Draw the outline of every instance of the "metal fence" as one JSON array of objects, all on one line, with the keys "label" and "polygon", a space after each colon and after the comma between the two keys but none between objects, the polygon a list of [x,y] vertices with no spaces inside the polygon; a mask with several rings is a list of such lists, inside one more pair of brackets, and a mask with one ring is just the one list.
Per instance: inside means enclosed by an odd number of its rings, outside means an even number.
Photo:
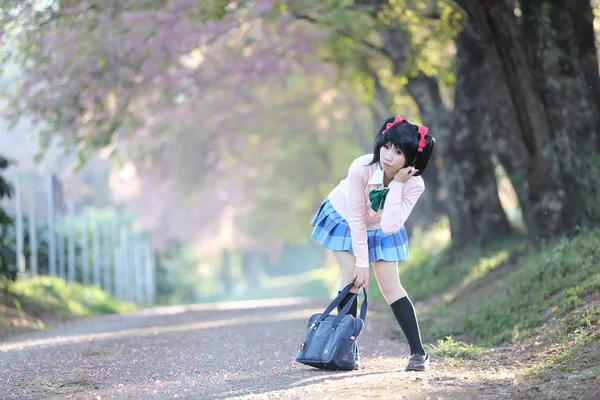
[{"label": "metal fence", "polygon": [[[77,207],[74,202],[64,198],[61,184],[55,175],[41,177],[31,174],[21,174],[12,179],[14,194],[10,206],[15,222],[14,236],[18,274],[21,278],[43,274],[59,277],[69,282],[79,282],[85,285],[97,285],[118,299],[130,301],[140,305],[151,306],[155,304],[156,294],[156,259],[149,236],[131,228],[130,224],[117,218],[106,218],[93,213],[91,207]],[[47,257],[41,269],[40,258],[42,254]]]}]

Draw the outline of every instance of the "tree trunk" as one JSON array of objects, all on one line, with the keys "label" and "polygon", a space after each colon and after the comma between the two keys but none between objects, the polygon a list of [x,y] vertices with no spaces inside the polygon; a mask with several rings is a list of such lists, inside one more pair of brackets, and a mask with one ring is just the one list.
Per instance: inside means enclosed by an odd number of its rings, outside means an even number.
[{"label": "tree trunk", "polygon": [[459,35],[456,41],[457,50],[456,61],[456,78],[454,108],[450,124],[453,129],[452,135],[447,142],[446,152],[455,155],[456,159],[448,165],[446,177],[448,186],[452,189],[452,195],[460,200],[457,205],[458,219],[469,223],[461,225],[458,233],[453,229],[453,243],[462,246],[475,242],[483,243],[510,234],[512,229],[500,202],[492,157],[493,153],[486,133],[489,129],[489,119],[487,115],[487,75],[485,53],[477,43],[473,34],[469,29],[465,29]]},{"label": "tree trunk", "polygon": [[[582,217],[582,205],[578,204],[577,197],[572,195],[573,188],[570,180],[558,172],[560,160],[573,160],[568,154],[557,153],[553,145],[551,132],[556,131],[556,127],[549,120],[547,109],[537,88],[536,80],[522,46],[519,41],[515,17],[512,9],[504,2],[485,2],[457,0],[468,13],[473,25],[491,45],[494,54],[493,61],[503,72],[519,123],[523,142],[527,152],[526,178],[528,189],[529,203],[531,207],[529,233],[536,237],[571,231]],[[524,14],[532,2],[522,2]],[[524,22],[524,30],[530,28],[529,24]],[[563,117],[561,127],[569,120]],[[564,144],[565,150],[570,151],[568,144]],[[555,89],[553,93],[561,93]]]},{"label": "tree trunk", "polygon": [[490,140],[488,146],[491,151],[496,154],[507,175],[515,191],[525,227],[531,226],[531,209],[526,178],[527,152],[521,140],[520,127],[516,118],[516,112],[511,101],[505,84],[504,77],[498,69],[492,67],[489,62],[489,57],[486,57],[486,71],[485,76],[487,76],[486,95],[483,100],[486,105],[489,118],[489,132]]},{"label": "tree trunk", "polygon": [[595,34],[593,25],[594,19],[593,10],[589,0],[571,0],[569,3],[569,10],[570,19],[573,23],[573,34],[572,39],[578,50],[578,56],[579,60],[590,98],[590,103],[594,106],[595,130],[596,134],[594,148],[598,149],[600,137],[600,76],[598,72],[598,63],[597,50],[595,40]]},{"label": "tree trunk", "polygon": [[[441,178],[442,194],[436,201],[442,200],[449,218],[453,246],[461,247],[469,243],[484,242],[498,236],[507,234],[511,229],[498,199],[496,181],[490,152],[467,150],[460,146],[476,142],[481,135],[482,127],[475,122],[467,129],[457,138],[457,132],[453,131],[451,126],[452,114],[443,102],[437,78],[419,74],[409,78],[406,89],[415,101],[419,109],[421,118],[431,129],[432,134],[436,137],[436,153],[442,167],[437,175]],[[399,74],[403,72],[407,57],[407,40],[405,32],[398,28],[392,28],[384,33],[384,48],[389,54],[394,67],[394,73]],[[465,97],[461,112],[467,113],[469,99]],[[439,163],[432,159],[432,166],[437,169]],[[424,201],[421,207],[427,207],[428,203]],[[419,213],[418,204],[415,208],[415,213]],[[475,86],[481,85],[478,81]]]},{"label": "tree trunk", "polygon": [[521,134],[514,107],[510,97],[502,71],[492,65],[491,59],[493,55],[489,48],[476,33],[471,25],[466,25],[457,41],[457,45],[463,55],[473,57],[480,68],[478,74],[481,80],[478,84],[475,80],[472,84],[481,86],[483,93],[479,93],[477,99],[486,107],[480,111],[487,116],[484,130],[479,136],[485,136],[486,140],[480,143],[483,149],[496,155],[515,191],[525,226],[528,225],[530,210],[525,172],[527,154],[526,149],[521,140]]},{"label": "tree trunk", "polygon": [[549,120],[551,173],[561,185],[567,197],[562,210],[562,223],[567,231],[573,229],[584,217],[596,223],[600,222],[600,193],[595,180],[600,174],[600,166],[593,163],[593,153],[598,154],[599,140],[600,81],[593,29],[590,24],[593,16],[589,1],[575,0],[546,0],[529,1],[523,9],[523,44],[528,50],[528,61]]}]

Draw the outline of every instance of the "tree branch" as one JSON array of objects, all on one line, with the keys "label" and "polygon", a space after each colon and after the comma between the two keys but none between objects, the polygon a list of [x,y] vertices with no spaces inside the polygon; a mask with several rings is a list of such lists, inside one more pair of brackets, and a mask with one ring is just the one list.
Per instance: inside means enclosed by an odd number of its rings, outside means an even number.
[{"label": "tree branch", "polygon": [[[390,58],[390,54],[383,48],[376,45],[366,40],[362,39],[357,39],[353,37],[351,33],[345,30],[336,29],[336,32],[345,37],[351,39],[367,48],[380,54],[387,58]],[[299,20],[305,20],[315,24],[319,26],[320,22],[317,19],[306,14],[296,12],[292,12],[291,15],[295,18]]]}]

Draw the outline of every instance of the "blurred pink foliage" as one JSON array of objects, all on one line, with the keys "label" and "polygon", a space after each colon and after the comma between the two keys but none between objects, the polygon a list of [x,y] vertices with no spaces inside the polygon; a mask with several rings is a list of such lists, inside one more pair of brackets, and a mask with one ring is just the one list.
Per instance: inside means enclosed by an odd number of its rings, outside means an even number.
[{"label": "blurred pink foliage", "polygon": [[[219,88],[223,80],[234,81],[238,89],[246,82],[264,79],[278,79],[289,75],[296,68],[301,68],[315,61],[309,58],[313,51],[310,45],[320,38],[305,27],[290,23],[289,16],[281,15],[271,24],[258,17],[269,12],[274,4],[270,1],[256,1],[250,9],[230,9],[228,3],[218,0],[199,2],[194,0],[140,1],[130,0],[64,2],[63,10],[47,9],[35,17],[30,5],[22,5],[19,13],[3,14],[2,23],[18,20],[26,26],[16,39],[21,46],[16,56],[23,61],[23,86],[14,99],[18,113],[49,124],[55,135],[68,135],[72,142],[103,146],[109,143],[115,133],[131,133],[160,122],[161,118],[173,118],[174,110],[186,103],[194,104],[209,88]],[[186,64],[182,58],[191,55],[197,59]],[[222,14],[214,10],[227,6]],[[194,109],[185,104],[185,110]]]}]

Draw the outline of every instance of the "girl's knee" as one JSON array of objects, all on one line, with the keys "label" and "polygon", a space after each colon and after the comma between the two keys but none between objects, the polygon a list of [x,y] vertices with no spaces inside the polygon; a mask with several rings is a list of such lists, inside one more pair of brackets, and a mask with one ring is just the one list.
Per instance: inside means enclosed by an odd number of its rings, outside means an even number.
[{"label": "girl's knee", "polygon": [[399,299],[407,296],[407,294],[403,287],[398,282],[390,281],[392,282],[383,282],[379,283],[379,287],[382,294],[388,305],[390,305]]}]

